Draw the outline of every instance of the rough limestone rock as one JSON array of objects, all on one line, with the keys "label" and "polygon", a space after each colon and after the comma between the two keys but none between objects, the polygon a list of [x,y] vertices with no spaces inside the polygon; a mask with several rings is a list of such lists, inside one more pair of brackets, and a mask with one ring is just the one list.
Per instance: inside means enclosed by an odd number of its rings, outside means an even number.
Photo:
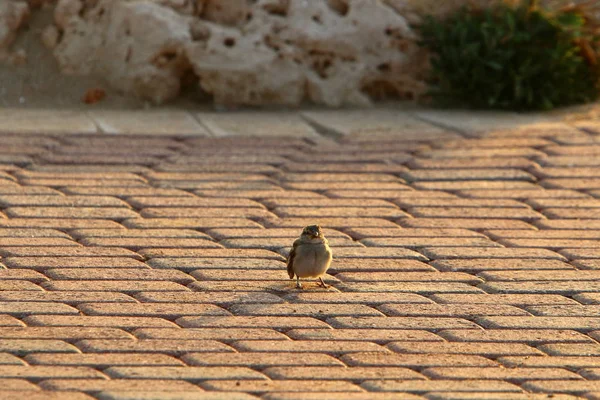
[{"label": "rough limestone rock", "polygon": [[30,11],[28,3],[24,1],[8,0],[0,0],[0,61],[16,61],[16,58],[20,58],[24,57],[24,53],[21,51],[11,54],[10,49],[11,44],[13,43],[17,36],[17,32],[27,19],[29,17]]},{"label": "rough limestone rock", "polygon": [[193,74],[204,91],[212,95],[216,103],[225,105],[240,104],[256,105],[271,104],[297,105],[306,101],[334,106],[349,104],[364,105],[381,96],[417,97],[423,90],[423,55],[415,43],[416,37],[407,20],[388,1],[378,0],[58,0],[55,12],[55,23],[59,34],[51,30],[45,32],[44,40],[51,48],[64,73],[104,76],[116,89],[159,103],[176,97],[181,89],[181,82]]}]

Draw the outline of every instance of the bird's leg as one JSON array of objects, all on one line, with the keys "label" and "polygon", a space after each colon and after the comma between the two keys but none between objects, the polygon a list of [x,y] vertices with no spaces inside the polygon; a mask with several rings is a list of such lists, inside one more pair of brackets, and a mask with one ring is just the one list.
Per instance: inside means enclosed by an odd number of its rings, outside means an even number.
[{"label": "bird's leg", "polygon": [[300,279],[298,275],[297,277],[296,288],[301,289],[302,289],[302,284],[300,283]]},{"label": "bird's leg", "polygon": [[323,277],[319,277],[320,284],[318,283],[319,286],[321,286],[326,289],[330,287],[329,286],[325,284],[325,283],[322,278]]}]

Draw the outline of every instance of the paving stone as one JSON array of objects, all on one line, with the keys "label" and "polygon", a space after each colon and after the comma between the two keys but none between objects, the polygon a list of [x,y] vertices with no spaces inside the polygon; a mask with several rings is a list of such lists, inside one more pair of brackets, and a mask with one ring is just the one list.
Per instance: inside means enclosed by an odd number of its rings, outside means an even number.
[{"label": "paving stone", "polygon": [[565,260],[565,258],[559,254],[546,249],[526,248],[504,248],[482,247],[430,247],[419,250],[426,256],[433,259],[468,259],[479,258],[502,259],[528,258],[545,259]]},{"label": "paving stone", "polygon": [[127,328],[156,327],[171,328],[177,326],[173,323],[162,318],[150,317],[111,316],[52,316],[40,315],[38,316],[30,316],[23,319],[24,322],[30,326],[40,326],[49,327],[53,326],[86,327],[106,327]]},{"label": "paving stone", "polygon": [[448,304],[488,304],[493,305],[502,304],[506,304],[518,306],[541,305],[553,305],[558,304],[575,305],[579,304],[576,301],[565,296],[549,294],[540,295],[534,294],[435,294],[429,297],[437,303]]},{"label": "paving stone", "polygon": [[0,394],[0,399],[10,399],[9,395],[15,396],[11,398],[18,398],[19,392],[22,394],[31,394],[33,390],[39,393],[40,389],[35,385],[31,383],[24,379],[9,379],[0,379],[0,383],[3,389]]},{"label": "paving stone", "polygon": [[164,318],[173,319],[182,316],[209,315],[219,315],[228,316],[232,314],[217,306],[210,304],[189,304],[157,303],[85,303],[78,305],[78,309],[87,315],[102,316],[139,316],[143,317],[154,316]]},{"label": "paving stone", "polygon": [[188,112],[168,110],[170,111],[137,111],[133,112],[129,111],[102,110],[102,111],[95,110],[89,113],[90,117],[95,121],[100,131],[111,134],[122,134],[133,135],[138,134],[149,135],[162,134],[195,135],[208,136],[209,134],[204,126],[194,119]]},{"label": "paving stone", "polygon": [[[3,327],[13,327],[11,326],[17,327],[21,327],[25,325],[21,322],[21,321],[14,317],[9,315],[0,315],[0,326]],[[17,293],[21,293],[23,292],[19,292]]]},{"label": "paving stone", "polygon": [[[72,345],[61,340],[35,339],[3,339],[0,345],[0,352],[5,353],[9,353],[20,356],[30,353],[77,353],[78,349]],[[16,359],[12,362],[5,362],[9,360],[3,360],[3,364],[23,364],[20,360]]]},{"label": "paving stone", "polygon": [[600,271],[561,270],[549,272],[547,271],[533,271],[486,271],[478,275],[487,281],[580,281],[592,281],[600,279]]},{"label": "paving stone", "polygon": [[[290,247],[295,239],[296,238],[235,238],[233,239],[225,239],[220,241],[219,244],[228,248],[265,248],[275,250],[285,247]],[[332,247],[334,252],[338,247],[364,247],[361,243],[355,242],[349,238],[337,237],[327,239],[331,248]]]},{"label": "paving stone", "polygon": [[[600,293],[581,293],[583,294],[578,294],[573,296],[573,299],[579,302],[579,303],[588,304],[600,304]],[[575,304],[577,303],[572,303]]]},{"label": "paving stone", "polygon": [[[283,301],[280,297],[269,293],[225,293],[221,292],[217,294],[212,292],[140,292],[135,295],[135,298],[145,303],[210,303],[227,306],[234,305],[238,305],[248,303],[260,303],[260,307],[265,307],[272,303],[282,303]],[[0,293],[0,300],[2,297]]]},{"label": "paving stone", "polygon": [[[501,356],[516,355],[542,355],[542,352],[534,348],[521,343],[475,343],[453,342],[416,342],[393,342],[388,344],[387,347],[395,352],[403,354],[460,354],[479,355],[490,358],[496,358]],[[445,378],[449,378],[449,376],[440,376],[435,379]],[[474,379],[482,379],[484,378],[473,375]],[[497,378],[501,380],[506,378]]]},{"label": "paving stone", "polygon": [[600,364],[600,357],[590,356],[532,356],[528,357],[518,356],[506,356],[498,359],[498,361],[507,367],[511,368],[516,367],[550,368],[554,368],[558,367],[575,370],[583,368],[589,368],[598,367]]},{"label": "paving stone", "polygon": [[571,248],[566,248],[559,251],[564,255],[570,259],[586,259],[590,258],[592,259],[596,259],[600,258],[600,249],[598,248],[589,249]]},{"label": "paving stone", "polygon": [[363,239],[359,242],[371,247],[404,247],[408,248],[435,247],[454,247],[458,246],[473,247],[501,247],[498,243],[493,242],[486,238],[429,238],[425,237],[413,238],[397,238],[375,238]]},{"label": "paving stone", "polygon": [[86,302],[113,302],[117,303],[130,302],[137,302],[134,298],[121,293],[113,292],[61,292],[35,291],[2,291],[0,294],[0,301],[7,302],[53,302],[74,305]]},{"label": "paving stone", "polygon": [[481,168],[509,168],[526,169],[531,168],[535,162],[523,157],[478,157],[476,158],[468,158],[446,159],[441,160],[424,158],[415,158],[409,161],[407,164],[410,168],[421,169],[461,169],[472,168],[476,169]]},{"label": "paving stone", "polygon": [[600,318],[594,317],[558,317],[538,316],[534,317],[530,316],[525,317],[515,316],[488,316],[477,319],[479,324],[486,328],[497,329],[570,329],[587,331],[597,329],[600,324]]},{"label": "paving stone", "polygon": [[142,268],[146,269],[149,267],[146,264],[133,258],[125,257],[54,257],[35,256],[31,257],[7,257],[2,260],[8,268],[28,269],[42,271],[57,268],[79,268],[83,269],[92,268]]},{"label": "paving stone", "polygon": [[180,318],[175,322],[185,328],[263,328],[284,329],[284,330],[296,328],[318,328],[329,329],[329,325],[317,319],[309,317],[261,316],[236,316],[214,317],[184,317]]},{"label": "paving stone", "polygon": [[[190,328],[182,329],[178,328],[174,329],[168,328],[141,328],[134,331],[135,336],[141,339],[197,340],[217,340],[225,342],[230,342],[236,340],[269,339],[270,340],[290,340],[287,336],[271,328],[257,328],[253,327],[239,328]],[[2,331],[0,327],[0,336]]]},{"label": "paving stone", "polygon": [[71,238],[67,234],[55,229],[30,229],[8,228],[0,228],[0,237],[13,238]]},{"label": "paving stone", "polygon": [[42,314],[49,315],[79,315],[79,310],[65,304],[53,302],[8,302],[0,301],[0,313],[19,316]]},{"label": "paving stone", "polygon": [[98,394],[98,398],[101,400],[256,400],[256,397],[246,393],[236,392],[199,392],[195,390],[193,391],[176,391],[168,392],[146,391],[103,391]]},{"label": "paving stone", "polygon": [[191,276],[183,272],[176,270],[157,270],[134,268],[109,269],[103,268],[57,268],[45,270],[45,273],[49,278],[57,280],[124,280],[147,281],[170,281],[185,284],[195,281]]},{"label": "paving stone", "polygon": [[480,288],[490,293],[529,294],[558,294],[568,296],[585,292],[600,292],[600,284],[595,281],[585,281],[532,281],[510,282],[492,282],[481,285]]},{"label": "paving stone", "polygon": [[414,368],[420,369],[441,366],[464,367],[488,367],[499,366],[496,362],[480,356],[475,355],[431,354],[407,354],[385,353],[353,353],[344,355],[339,359],[349,366],[357,366],[361,367],[380,366],[393,367],[391,366]]},{"label": "paving stone", "polygon": [[368,329],[372,328],[379,329],[415,329],[432,330],[455,329],[470,329],[479,328],[476,324],[467,320],[459,318],[444,318],[422,317],[331,317],[326,320],[333,328],[360,329]]},{"label": "paving stone", "polygon": [[542,229],[573,230],[596,230],[600,229],[600,221],[593,219],[563,219],[559,220],[556,219],[552,220],[539,220],[535,222],[535,225]]},{"label": "paving stone", "polygon": [[532,175],[524,171],[517,169],[491,169],[493,168],[479,169],[472,168],[466,169],[445,169],[438,170],[426,169],[421,170],[415,169],[400,173],[400,176],[410,182],[439,181],[476,181],[480,180],[497,181],[526,181],[533,182],[537,179]]},{"label": "paving stone", "polygon": [[382,316],[383,314],[375,309],[361,304],[312,304],[306,303],[304,304],[239,304],[229,307],[229,311],[238,316],[252,315],[259,316],[286,316],[290,315],[299,316],[319,317],[340,316]]},{"label": "paving stone", "polygon": [[27,270],[4,269],[0,269],[0,279],[5,280],[19,280],[30,281],[34,283],[38,283],[43,282],[49,279],[39,272]]},{"label": "paving stone", "polygon": [[371,258],[370,259],[350,258],[338,259],[333,258],[329,271],[330,273],[349,272],[385,272],[414,271],[424,271],[435,272],[436,269],[421,261],[406,259]]},{"label": "paving stone", "polygon": [[454,229],[450,228],[446,229],[435,229],[417,228],[413,229],[394,228],[362,228],[350,227],[344,230],[353,238],[358,240],[368,238],[480,238],[484,237],[482,234],[465,229]]},{"label": "paving stone", "polygon": [[367,258],[408,259],[424,261],[428,261],[426,257],[414,251],[406,249],[394,247],[366,248],[360,247],[346,247],[342,248],[337,248],[335,252],[335,256],[337,259],[346,258],[359,258],[363,259]]},{"label": "paving stone", "polygon": [[490,230],[485,232],[486,235],[494,239],[512,239],[516,238],[523,239],[595,239],[600,237],[600,230],[540,230],[536,231],[528,230]]},{"label": "paving stone", "polygon": [[232,348],[215,340],[191,340],[169,339],[145,339],[133,341],[131,340],[95,339],[78,341],[75,345],[85,353],[159,353],[180,356],[186,353],[206,353],[235,352]]},{"label": "paving stone", "polygon": [[[431,381],[403,380],[376,380],[364,382],[361,386],[367,390],[387,392],[410,392],[423,393],[428,392],[427,399],[431,398],[430,394],[451,390],[463,393],[485,391],[489,393],[500,392],[504,393],[508,392],[512,395],[518,395],[520,388],[513,384],[499,380],[494,381],[490,380],[480,380],[470,379],[461,381],[455,380],[435,380]],[[484,399],[484,397],[478,397],[478,399]],[[439,397],[444,399],[447,397]]]},{"label": "paving stone", "polygon": [[283,256],[269,250],[263,249],[200,249],[188,248],[184,249],[168,248],[151,248],[149,249],[142,249],[138,252],[146,258],[160,258],[164,259],[173,258],[191,258],[195,259],[200,258],[220,258],[224,259],[239,258],[241,259],[246,258],[284,260]]},{"label": "paving stone", "polygon": [[489,329],[485,330],[459,329],[444,330],[436,333],[449,341],[466,342],[490,342],[511,343],[515,342],[533,345],[548,343],[589,343],[593,340],[588,336],[573,330],[565,329],[553,329],[548,327],[540,329],[531,329],[524,327],[515,329]]},{"label": "paving stone", "polygon": [[106,376],[102,373],[90,367],[74,366],[46,366],[44,365],[28,366],[17,365],[13,366],[8,366],[0,365],[0,375],[5,378],[22,378],[39,380],[44,379],[62,378],[69,379],[84,379],[89,378],[106,379]]},{"label": "paving stone", "polygon": [[[162,196],[171,197],[184,197],[182,196],[192,197],[192,194],[183,190],[168,188],[140,187],[89,187],[68,186],[61,188],[61,191],[69,195],[98,196],[112,196],[123,199],[135,196],[136,197],[148,196],[151,197],[158,197]],[[103,166],[102,169],[103,170],[108,166]],[[120,166],[120,168],[125,168],[127,167]]]},{"label": "paving stone", "polygon": [[438,198],[410,198],[406,199],[401,197],[392,201],[403,208],[418,207],[441,208],[455,208],[453,207],[466,208],[492,207],[505,208],[520,208],[529,209],[528,205],[512,199],[496,199],[458,198],[454,199]]},{"label": "paving stone", "polygon": [[[525,383],[523,386],[526,390],[530,390],[538,392],[550,393],[557,392],[564,392],[578,394],[582,394],[589,391],[598,391],[600,387],[600,381],[573,381],[559,380],[543,381],[533,380]],[[591,398],[587,396],[584,398]]]},{"label": "paving stone", "polygon": [[143,366],[147,365],[160,366],[179,366],[184,364],[174,357],[162,354],[145,354],[125,353],[123,354],[29,354],[24,359],[31,365],[74,366],[86,366],[98,368],[106,368],[112,366]]},{"label": "paving stone", "polygon": [[[351,217],[347,218],[335,217],[325,217],[323,218],[318,218],[319,224],[322,226],[337,229],[342,229],[348,226],[359,227],[386,228],[395,228],[398,226],[390,221],[380,218],[355,218]],[[297,228],[301,229],[306,226],[314,223],[314,219],[306,218],[280,218],[275,219],[267,219],[263,221],[266,228]]]},{"label": "paving stone", "polygon": [[[301,292],[297,293],[291,293],[282,297],[285,301],[299,305],[298,303],[318,303],[319,305],[332,304],[336,304],[334,307],[339,307],[337,304],[347,305],[354,304],[359,304],[408,303],[431,303],[432,301],[422,296],[410,293],[336,293],[333,295],[327,292]],[[312,307],[314,305],[306,304]]]},{"label": "paving stone", "polygon": [[92,400],[93,398],[83,393],[73,392],[61,392],[43,391],[36,389],[35,391],[28,388],[23,388],[23,390],[7,390],[0,392],[0,399],[5,400],[9,400],[22,397],[33,400]]},{"label": "paving stone", "polygon": [[364,341],[347,341],[307,340],[283,341],[273,340],[275,341],[265,340],[249,340],[245,341],[239,341],[232,344],[233,347],[242,352],[275,352],[308,353],[320,353],[332,355],[337,355],[360,352],[370,352],[375,353],[380,352],[387,353],[389,350],[375,343]]},{"label": "paving stone", "polygon": [[328,197],[335,198],[364,199],[386,199],[405,198],[403,199],[412,198],[432,198],[451,199],[456,198],[456,196],[447,192],[430,190],[403,190],[399,189],[393,190],[376,190],[328,190],[324,192]]},{"label": "paving stone", "polygon": [[131,335],[120,329],[110,328],[80,327],[76,330],[71,327],[45,327],[27,326],[25,327],[0,327],[0,337],[4,339],[52,339],[69,341],[88,338],[92,339],[97,338],[134,339]]},{"label": "paving stone", "polygon": [[367,341],[382,344],[397,340],[410,342],[415,341],[442,341],[440,337],[430,332],[423,330],[409,330],[387,329],[343,329],[337,328],[332,330],[316,329],[293,329],[287,332],[288,336],[293,339],[304,340],[331,340],[354,341]]},{"label": "paving stone", "polygon": [[543,219],[543,215],[532,210],[524,208],[479,207],[475,208],[473,207],[412,207],[407,210],[409,214],[419,218],[492,218],[530,220]]},{"label": "paving stone", "polygon": [[596,344],[582,344],[584,343],[576,344],[555,343],[551,344],[546,344],[538,347],[538,349],[549,355],[554,356],[600,356],[600,345]]},{"label": "paving stone", "polygon": [[359,367],[347,368],[315,366],[308,367],[304,366],[286,367],[277,366],[279,367],[270,367],[263,371],[267,376],[277,380],[296,379],[302,380],[306,379],[315,380],[325,380],[329,379],[355,381],[353,382],[362,381],[368,379],[404,379],[408,380],[417,379],[425,379],[422,375],[416,372],[406,368],[390,367]]},{"label": "paving stone", "polygon": [[341,217],[356,218],[362,217],[367,218],[406,218],[410,216],[397,208],[385,207],[323,207],[277,207],[271,211],[282,218],[313,218],[330,217],[337,218]]},{"label": "paving stone", "polygon": [[152,229],[164,229],[169,228],[176,229],[180,228],[197,229],[205,229],[222,227],[223,228],[259,228],[262,226],[251,220],[244,218],[214,218],[137,218],[127,219],[123,221],[123,225],[129,228]]},{"label": "paving stone", "polygon": [[344,282],[336,285],[337,288],[347,292],[366,292],[385,293],[389,292],[404,293],[415,293],[425,295],[437,293],[484,293],[484,291],[469,284],[460,282],[438,282],[434,283],[422,282]]},{"label": "paving stone", "polygon": [[114,221],[98,219],[80,219],[36,218],[13,218],[9,219],[0,219],[0,227],[5,228],[49,228],[63,230],[82,228],[96,228],[100,229],[105,228],[113,229],[118,228],[122,228],[122,225]]},{"label": "paving stone", "polygon": [[575,190],[563,189],[545,189],[539,188],[542,190],[517,190],[513,189],[509,190],[494,190],[478,189],[462,190],[457,193],[462,196],[473,198],[502,199],[538,199],[555,198],[559,199],[580,198],[588,198],[589,196],[584,193],[579,192]]},{"label": "paving stone", "polygon": [[143,259],[140,255],[132,251],[122,248],[114,247],[94,248],[74,246],[33,247],[7,247],[0,248],[0,255],[3,257],[35,257],[39,256],[46,257],[128,257],[139,260]]},{"label": "paving stone", "polygon": [[38,383],[43,390],[65,391],[96,392],[109,390],[122,391],[128,392],[140,390],[151,390],[157,392],[170,392],[185,391],[202,393],[202,389],[197,386],[182,380],[146,380],[142,379],[138,380],[124,379],[100,380],[102,379],[48,379]]},{"label": "paving stone", "polygon": [[483,258],[463,259],[448,259],[434,260],[429,264],[441,271],[462,271],[470,273],[476,273],[482,271],[503,271],[522,270],[526,271],[539,270],[574,270],[573,266],[563,261],[558,260],[533,258],[529,259],[501,259],[503,258],[493,259],[482,257]]},{"label": "paving stone", "polygon": [[186,287],[176,282],[162,281],[108,280],[91,280],[79,281],[74,280],[70,281],[53,281],[41,284],[45,290],[56,291],[96,291],[117,292],[132,293],[144,291],[189,291]]},{"label": "paving stone", "polygon": [[199,238],[210,239],[210,236],[194,230],[188,229],[78,229],[69,231],[70,235],[78,239],[85,238],[146,238],[150,239],[157,238]]},{"label": "paving stone", "polygon": [[224,380],[214,381],[209,380],[201,383],[201,386],[209,390],[226,391],[236,391],[241,390],[252,393],[275,392],[279,392],[284,390],[289,391],[305,392],[309,391],[324,392],[349,392],[354,391],[359,392],[363,391],[359,387],[349,382],[338,380],[315,380],[289,381],[285,380],[269,381],[264,380],[256,381],[249,380],[245,381]]},{"label": "paving stone", "polygon": [[[437,368],[429,368],[423,371],[423,374],[433,379],[481,379],[502,380],[516,382],[521,382],[529,380],[582,380],[581,376],[577,374],[561,368],[529,368],[525,367],[503,368],[494,367],[488,368],[484,367],[474,368],[470,367],[450,368],[439,367]],[[534,359],[540,357],[530,356]]]},{"label": "paving stone", "polygon": [[533,226],[524,221],[512,219],[497,219],[491,218],[487,219],[471,218],[411,218],[398,220],[398,224],[406,228],[416,228],[439,229],[456,228],[482,230],[493,229],[516,229],[520,230],[527,229],[535,229]]},{"label": "paving stone", "polygon": [[516,316],[522,316],[529,315],[529,313],[519,308],[509,305],[473,304],[475,305],[463,304],[384,304],[376,308],[388,316],[397,316],[418,317],[422,316],[433,317],[443,317],[472,318],[476,316],[489,316],[493,315]]},{"label": "paving stone", "polygon": [[[272,217],[273,214],[264,209],[250,207],[224,208],[192,208],[188,207],[170,208],[164,207],[162,208],[156,207],[154,208],[145,208],[141,210],[140,215],[144,218],[204,218],[209,217],[232,218],[265,218]],[[137,213],[131,213],[134,215],[126,215],[121,218],[133,218],[137,217]],[[11,212],[11,208],[7,209],[9,216],[14,216]]]},{"label": "paving stone", "polygon": [[400,281],[405,282],[462,282],[476,285],[483,282],[481,279],[465,273],[459,272],[403,272],[343,272],[336,275],[336,279],[346,282],[396,282]]},{"label": "paving stone", "polygon": [[259,202],[246,199],[230,199],[225,202],[221,199],[211,198],[203,198],[188,196],[173,197],[161,196],[155,197],[147,196],[139,197],[133,196],[126,199],[127,203],[138,209],[146,208],[167,207],[171,208],[175,207],[239,207],[246,208],[250,207],[261,208],[265,208]]},{"label": "paving stone", "polygon": [[198,381],[203,381],[211,379],[221,379],[225,380],[230,379],[242,380],[251,379],[267,379],[264,375],[245,367],[210,367],[188,366],[144,366],[124,367],[110,367],[103,372],[111,378],[132,379],[179,379],[193,382]]},{"label": "paving stone", "polygon": [[128,204],[118,198],[105,196],[70,196],[40,195],[36,196],[22,195],[0,195],[0,204],[3,208],[12,207],[47,207],[51,206],[62,207],[122,207],[129,208]]}]

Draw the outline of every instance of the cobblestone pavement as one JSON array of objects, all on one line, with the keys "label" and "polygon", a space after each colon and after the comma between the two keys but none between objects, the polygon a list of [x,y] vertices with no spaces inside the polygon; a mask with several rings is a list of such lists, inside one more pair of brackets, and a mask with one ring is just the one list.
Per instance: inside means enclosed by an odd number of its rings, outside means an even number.
[{"label": "cobblestone pavement", "polygon": [[[547,399],[600,398],[600,123],[542,125],[525,129],[500,128],[485,135],[448,130],[414,120],[410,126],[381,128],[381,121],[346,121],[315,114],[312,120],[326,136],[301,122],[259,126],[228,119],[203,123],[207,131],[246,129],[257,134],[290,133],[289,137],[124,136],[91,134],[71,135],[0,135],[0,399],[52,400],[243,399],[293,400],[298,399]],[[306,282],[304,291],[295,289],[285,272],[285,255],[304,224],[321,223],[332,245],[335,258],[326,280],[333,286],[328,291]]]}]

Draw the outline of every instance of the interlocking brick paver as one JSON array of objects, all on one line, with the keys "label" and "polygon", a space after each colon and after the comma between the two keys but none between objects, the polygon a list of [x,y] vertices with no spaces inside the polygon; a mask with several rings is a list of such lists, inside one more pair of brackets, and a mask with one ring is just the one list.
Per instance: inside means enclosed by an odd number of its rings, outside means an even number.
[{"label": "interlocking brick paver", "polygon": [[130,391],[113,391],[108,390],[98,393],[98,399],[103,400],[189,400],[257,400],[258,398],[247,393],[237,392],[198,392],[197,390],[189,391],[183,391],[159,392],[150,390]]},{"label": "interlocking brick paver", "polygon": [[462,271],[470,273],[476,273],[482,271],[503,271],[522,270],[526,271],[539,270],[571,270],[575,268],[566,262],[558,260],[533,258],[513,259],[504,259],[502,258],[496,259],[481,257],[483,258],[461,259],[443,259],[433,261],[429,264],[441,271]]},{"label": "interlocking brick paver", "polygon": [[2,260],[7,267],[17,270],[29,269],[38,271],[42,271],[57,268],[79,268],[83,269],[94,268],[123,268],[127,269],[138,268],[148,268],[146,264],[133,258],[125,257],[55,257],[34,256],[30,257],[7,257]]},{"label": "interlocking brick paver", "polygon": [[293,339],[304,340],[330,340],[353,341],[369,341],[382,344],[393,341],[405,341],[409,342],[416,341],[442,341],[443,339],[436,335],[430,332],[421,330],[375,329],[350,329],[337,328],[332,330],[318,329],[293,329],[287,332],[288,336]]},{"label": "interlocking brick paver", "polygon": [[[190,117],[178,133],[161,122],[159,127],[135,128],[136,136],[106,135],[104,131],[131,131],[133,124],[123,115],[97,118],[103,132],[84,135],[0,135],[0,349],[0,399],[120,400],[227,399],[303,400],[426,399],[517,399],[595,397],[600,368],[600,283],[600,217],[600,183],[597,124],[592,121],[554,122],[514,127],[547,120],[546,116],[369,110],[303,113],[313,126],[293,114],[293,123],[273,124],[278,115],[238,117],[202,114],[209,131],[222,137],[188,137]],[[325,280],[333,287],[324,289],[308,278],[300,291],[285,272],[286,257],[304,225],[321,224],[335,255]],[[292,134],[310,132],[308,137],[277,138],[282,128]],[[235,133],[258,133],[269,137],[230,136]],[[451,132],[422,120],[463,132]]]},{"label": "interlocking brick paver", "polygon": [[184,364],[174,357],[162,354],[145,354],[124,353],[120,354],[29,354],[24,359],[31,365],[87,366],[99,368],[106,368],[112,366],[142,366],[146,365],[165,366],[179,366]]},{"label": "interlocking brick paver", "polygon": [[333,378],[339,380],[362,381],[368,379],[405,379],[409,380],[416,379],[425,379],[422,375],[407,368],[395,367],[359,367],[347,368],[310,366],[312,367],[299,366],[301,367],[271,367],[264,370],[265,374],[273,379],[281,380],[290,379],[304,379],[325,380]]},{"label": "interlocking brick paver", "polygon": [[149,379],[145,380],[119,379],[106,380],[96,379],[48,379],[39,383],[40,387],[45,390],[95,392],[111,390],[128,392],[140,390],[148,390],[158,392],[170,392],[185,391],[201,393],[204,392],[198,386],[182,380],[159,380]]},{"label": "interlocking brick paver", "polygon": [[[499,380],[479,380],[471,379],[462,381],[441,379],[439,380],[423,381],[417,380],[376,380],[364,382],[361,386],[369,390],[385,392],[411,392],[422,393],[429,392],[426,398],[431,399],[431,395],[437,392],[450,391],[458,391],[462,394],[471,392],[484,391],[488,393],[500,392],[504,393],[508,392],[512,395],[518,395],[520,388],[513,384]],[[474,399],[487,399],[487,397],[474,397]],[[440,396],[439,399],[446,399],[447,397]],[[516,397],[506,397],[513,400]]]},{"label": "interlocking brick paver", "polygon": [[[221,327],[213,328],[188,328],[184,329],[158,328],[142,328],[134,331],[135,336],[142,339],[157,339],[190,340],[217,340],[227,342],[238,340],[252,339],[289,340],[288,337],[272,328],[256,328],[252,327],[236,328]],[[0,338],[2,331],[0,327]]]},{"label": "interlocking brick paver", "polygon": [[165,319],[154,317],[107,316],[52,316],[41,315],[37,316],[30,316],[23,319],[30,326],[43,326],[45,327],[60,326],[64,327],[68,326],[73,327],[113,327],[129,329],[144,327],[158,327],[169,328],[176,327],[175,324]]},{"label": "interlocking brick paver", "polygon": [[419,369],[439,366],[466,367],[486,367],[499,366],[496,362],[477,355],[431,354],[407,354],[385,353],[351,353],[342,356],[340,359],[349,366],[358,366],[362,367],[375,366],[393,366],[415,368]]},{"label": "interlocking brick paver", "polygon": [[233,347],[242,352],[275,352],[308,353],[321,353],[333,355],[338,355],[351,353],[364,352],[376,353],[381,352],[386,353],[390,351],[384,347],[377,344],[365,341],[347,341],[307,340],[284,341],[252,340],[246,341],[239,341],[232,344]]},{"label": "interlocking brick paver", "polygon": [[241,390],[245,392],[256,393],[288,391],[305,392],[315,391],[316,392],[362,392],[361,388],[350,382],[339,380],[311,380],[307,379],[302,381],[294,380],[278,380],[274,381],[266,380],[262,380],[258,381],[254,380],[239,381],[233,380],[209,380],[199,384],[206,389],[220,391],[237,391]]},{"label": "interlocking brick paver", "polygon": [[[405,354],[409,353],[422,354],[464,354],[479,355],[492,358],[508,355],[543,355],[541,351],[521,343],[475,343],[453,342],[416,342],[391,342],[387,347],[395,352]],[[481,380],[481,377],[476,378]]]},{"label": "interlocking brick paver", "polygon": [[588,336],[573,330],[551,328],[532,329],[524,327],[516,329],[491,329],[483,330],[461,329],[444,330],[436,333],[449,341],[468,342],[496,342],[494,343],[512,342],[525,343],[533,345],[548,343],[580,343],[593,342],[593,340]]},{"label": "interlocking brick paver", "polygon": [[[210,367],[188,366],[147,366],[123,367],[110,367],[103,372],[111,378],[134,379],[179,379],[189,381],[202,381],[212,379],[221,379],[225,380],[230,379],[244,380],[249,379],[253,380],[258,379],[267,379],[264,375],[249,368],[245,367]],[[0,367],[0,374],[2,369]]]},{"label": "interlocking brick paver", "polygon": [[114,339],[98,340],[91,339],[80,341],[76,343],[77,347],[86,353],[160,353],[174,355],[182,355],[186,353],[205,353],[234,352],[232,348],[215,340],[189,340],[167,339],[145,339],[133,341],[131,340],[112,340]]},{"label": "interlocking brick paver", "polygon": [[566,379],[580,380],[582,379],[580,375],[562,368],[530,368],[524,367],[506,368],[490,367],[492,368],[481,367],[477,368],[469,367],[454,368],[440,367],[435,368],[429,368],[423,371],[423,374],[434,379],[478,379],[505,380],[515,382],[520,382],[530,380],[557,380]]}]

